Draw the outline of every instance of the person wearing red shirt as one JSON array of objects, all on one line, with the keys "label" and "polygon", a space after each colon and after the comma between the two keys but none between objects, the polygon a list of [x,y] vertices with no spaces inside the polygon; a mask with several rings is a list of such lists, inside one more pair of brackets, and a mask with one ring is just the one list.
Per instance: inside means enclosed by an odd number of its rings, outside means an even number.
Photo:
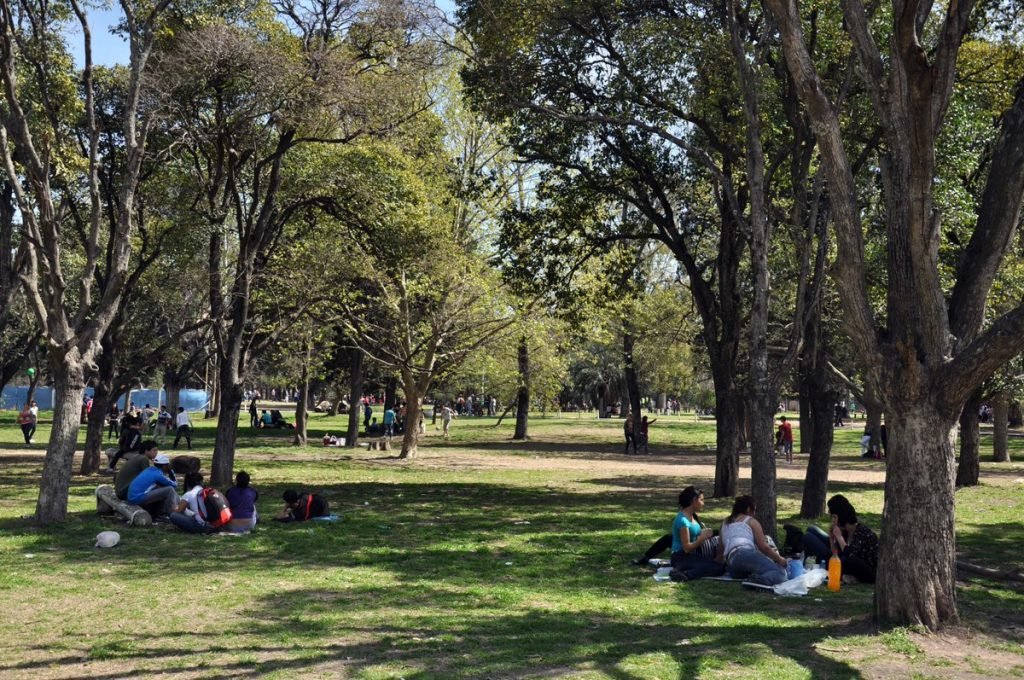
[{"label": "person wearing red shirt", "polygon": [[793,463],[793,433],[791,424],[787,420],[785,416],[781,416],[778,431],[778,438],[782,445],[788,463]]}]

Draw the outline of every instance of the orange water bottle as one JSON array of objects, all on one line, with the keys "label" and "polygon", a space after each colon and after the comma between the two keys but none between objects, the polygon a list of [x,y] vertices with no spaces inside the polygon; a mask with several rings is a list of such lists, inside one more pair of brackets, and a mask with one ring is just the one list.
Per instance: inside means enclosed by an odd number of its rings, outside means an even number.
[{"label": "orange water bottle", "polygon": [[835,592],[840,590],[842,566],[839,557],[834,549],[833,554],[828,563],[828,590]]}]

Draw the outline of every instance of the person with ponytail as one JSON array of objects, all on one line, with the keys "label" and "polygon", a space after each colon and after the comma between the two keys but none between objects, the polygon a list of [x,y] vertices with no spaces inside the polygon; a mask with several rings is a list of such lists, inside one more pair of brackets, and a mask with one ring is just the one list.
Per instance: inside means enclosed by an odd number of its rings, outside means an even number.
[{"label": "person with ponytail", "polygon": [[687,486],[679,495],[679,510],[673,522],[672,531],[671,580],[678,582],[683,582],[711,576],[720,576],[724,571],[724,565],[710,557],[715,551],[713,543],[717,540],[712,529],[707,528],[701,523],[697,514],[704,506],[704,495],[702,490],[693,486]]},{"label": "person with ponytail", "polygon": [[730,576],[735,579],[741,579],[768,586],[773,586],[787,580],[787,561],[773,548],[767,542],[761,525],[753,516],[755,504],[752,496],[741,496],[736,498],[731,513],[723,525],[721,532],[720,555],[724,557]]}]

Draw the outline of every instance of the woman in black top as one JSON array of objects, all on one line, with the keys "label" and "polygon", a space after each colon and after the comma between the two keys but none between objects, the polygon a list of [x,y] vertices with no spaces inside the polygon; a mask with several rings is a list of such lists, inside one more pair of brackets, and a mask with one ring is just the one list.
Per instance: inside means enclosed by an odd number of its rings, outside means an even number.
[{"label": "woman in black top", "polygon": [[835,551],[842,563],[843,581],[849,583],[874,583],[876,579],[879,545],[878,537],[871,529],[860,523],[852,505],[843,495],[835,495],[828,501],[827,506],[832,519],[832,526],[827,534],[816,527],[812,527],[804,534],[803,543],[806,554],[812,555],[819,561],[828,559]]}]

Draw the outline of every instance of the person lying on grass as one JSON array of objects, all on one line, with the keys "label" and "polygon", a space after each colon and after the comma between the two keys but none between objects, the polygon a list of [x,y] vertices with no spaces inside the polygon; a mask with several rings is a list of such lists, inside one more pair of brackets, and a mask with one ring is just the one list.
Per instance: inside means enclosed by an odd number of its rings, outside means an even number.
[{"label": "person lying on grass", "polygon": [[843,583],[874,583],[876,579],[879,547],[878,537],[871,529],[859,522],[855,509],[843,495],[835,495],[826,503],[832,522],[830,530],[827,534],[816,526],[809,527],[802,539],[806,555],[813,555],[818,562],[826,560],[835,552],[840,558],[842,565]]},{"label": "person lying on grass", "polygon": [[274,520],[283,522],[306,521],[318,517],[328,517],[330,514],[328,501],[318,494],[310,493],[299,494],[293,490],[288,490],[283,493],[284,507]]},{"label": "person lying on grass", "polygon": [[724,557],[730,576],[735,579],[741,579],[768,586],[773,586],[787,580],[787,561],[773,548],[768,544],[761,526],[753,516],[755,504],[752,496],[741,496],[736,498],[731,513],[722,526],[719,558]]},{"label": "person lying on grass", "polygon": [[718,540],[712,529],[705,528],[696,513],[704,508],[704,495],[702,490],[689,485],[679,495],[679,511],[674,519],[672,527],[672,548],[670,577],[673,581],[682,582],[710,576],[720,576],[725,570],[724,565],[706,554],[702,548],[711,548]]}]

